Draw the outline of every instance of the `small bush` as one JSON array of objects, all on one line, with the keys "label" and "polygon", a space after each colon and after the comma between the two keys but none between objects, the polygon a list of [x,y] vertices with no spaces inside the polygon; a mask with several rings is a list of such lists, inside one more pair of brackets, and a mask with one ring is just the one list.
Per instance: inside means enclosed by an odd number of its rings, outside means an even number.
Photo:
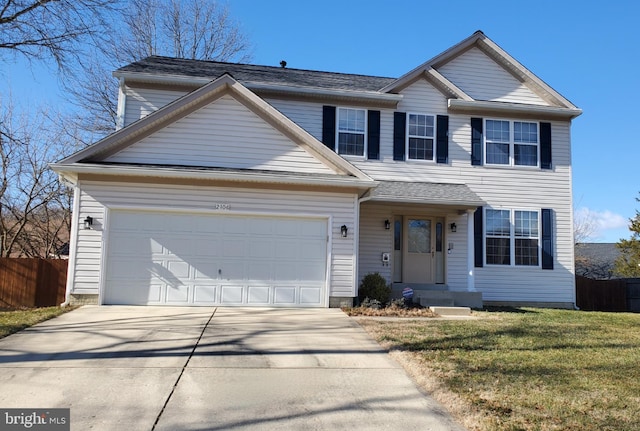
[{"label": "small bush", "polygon": [[382,306],[388,303],[391,293],[391,288],[380,274],[376,272],[376,273],[367,274],[363,279],[359,287],[358,297],[362,304],[365,298],[369,299],[369,302],[376,301]]}]

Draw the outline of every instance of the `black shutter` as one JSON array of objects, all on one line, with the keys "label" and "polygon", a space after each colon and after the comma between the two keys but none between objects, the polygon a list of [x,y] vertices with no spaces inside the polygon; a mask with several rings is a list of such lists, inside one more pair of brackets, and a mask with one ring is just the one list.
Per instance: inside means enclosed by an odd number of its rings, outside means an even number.
[{"label": "black shutter", "polygon": [[323,106],[323,123],[322,142],[329,148],[335,151],[336,118],[336,106]]},{"label": "black shutter", "polygon": [[553,241],[553,209],[542,209],[542,269],[554,269]]},{"label": "black shutter", "polygon": [[540,146],[541,168],[544,169],[552,169],[552,156],[551,123],[545,122],[540,122]]},{"label": "black shutter", "polygon": [[484,235],[483,228],[483,207],[481,206],[476,209],[474,216],[474,255],[475,267],[483,267],[483,239]]},{"label": "black shutter", "polygon": [[393,159],[397,161],[405,161],[405,147],[406,125],[406,113],[402,112],[394,112],[394,131],[393,154]]},{"label": "black shutter", "polygon": [[380,158],[379,154],[380,150],[380,111],[368,110],[368,125],[367,145],[368,159],[378,160]]},{"label": "black shutter", "polygon": [[471,118],[471,126],[472,130],[471,141],[471,165],[482,165],[482,154],[483,120],[482,118]]},{"label": "black shutter", "polygon": [[449,135],[448,131],[449,125],[449,117],[447,116],[438,115],[437,118],[436,153],[436,159],[437,163],[448,163],[448,139]]}]

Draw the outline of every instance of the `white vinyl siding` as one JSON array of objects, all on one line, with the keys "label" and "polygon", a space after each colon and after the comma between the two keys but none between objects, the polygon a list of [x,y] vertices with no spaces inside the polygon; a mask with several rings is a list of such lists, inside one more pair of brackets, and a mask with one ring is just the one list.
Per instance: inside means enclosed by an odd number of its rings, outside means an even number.
[{"label": "white vinyl siding", "polygon": [[309,153],[268,124],[231,96],[225,96],[204,107],[108,158],[108,162],[218,167],[300,172],[330,174],[335,173]]},{"label": "white vinyl siding", "polygon": [[[69,270],[69,276],[73,278],[73,294],[98,294],[101,283],[101,254],[106,236],[107,208],[122,208],[173,211],[189,211],[210,214],[261,215],[275,215],[328,217],[331,222],[329,236],[330,249],[329,274],[329,295],[337,297],[355,297],[355,232],[357,208],[355,194],[322,192],[308,190],[292,191],[246,188],[225,188],[205,186],[133,183],[110,183],[82,180],[79,206],[79,215],[83,218],[90,214],[95,220],[92,230],[78,229],[76,267]],[[341,238],[340,228],[343,224],[349,227],[348,238]],[[215,210],[220,203],[228,210]]]},{"label": "white vinyl siding", "polygon": [[[475,269],[476,288],[483,293],[484,299],[488,301],[530,301],[572,303],[574,298],[571,185],[570,122],[551,121],[554,170],[524,169],[519,167],[495,168],[472,166],[470,162],[471,144],[470,115],[449,114],[449,155],[450,165],[410,163],[393,161],[393,110],[381,110],[381,161],[355,160],[352,163],[376,180],[415,181],[441,183],[464,183],[492,208],[530,208],[533,202],[540,208],[550,208],[554,210],[554,246],[555,270],[543,270],[538,267],[514,266],[506,267],[494,266]],[[462,248],[466,242],[466,215],[458,216],[456,211],[448,214],[448,222],[455,221],[458,227],[456,234],[448,233],[454,244],[454,251],[447,258],[447,285],[454,290],[466,290],[466,252]],[[404,111],[446,113],[446,98],[440,93],[439,98],[418,97],[429,93],[427,81],[421,80],[402,90],[403,98],[397,110]],[[393,250],[391,241],[384,250],[379,246],[366,252],[362,243],[360,249],[366,253],[361,256],[360,272],[381,268],[379,260],[380,253]],[[361,209],[363,220],[368,216]],[[361,242],[367,243],[367,238],[361,238]],[[385,215],[377,223],[389,217]]]},{"label": "white vinyl siding", "polygon": [[437,69],[439,72],[475,100],[518,103],[540,105],[549,105],[547,103],[512,75],[496,63],[479,49],[474,47]]},{"label": "white vinyl siding", "polygon": [[180,91],[159,89],[141,88],[134,88],[126,86],[125,89],[125,95],[126,97],[125,106],[124,127],[138,120],[187,94],[187,91]]}]

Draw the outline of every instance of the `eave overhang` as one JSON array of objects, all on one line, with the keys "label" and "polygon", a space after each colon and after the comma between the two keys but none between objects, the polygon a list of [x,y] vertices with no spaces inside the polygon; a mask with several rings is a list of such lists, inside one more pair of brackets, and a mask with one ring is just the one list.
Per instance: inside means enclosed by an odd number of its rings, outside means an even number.
[{"label": "eave overhang", "polygon": [[290,172],[243,170],[220,168],[206,168],[183,166],[133,165],[93,163],[55,163],[50,165],[51,169],[67,180],[74,184],[78,181],[78,177],[83,174],[109,176],[119,179],[123,177],[158,178],[200,180],[287,185],[324,186],[365,190],[378,185],[376,181],[358,178],[345,175],[335,175],[309,174]]},{"label": "eave overhang", "polygon": [[523,104],[488,101],[474,101],[455,99],[448,99],[448,111],[455,113],[462,113],[480,115],[491,115],[526,117],[544,119],[570,120],[582,114],[582,110],[577,108],[568,108],[539,105]]}]

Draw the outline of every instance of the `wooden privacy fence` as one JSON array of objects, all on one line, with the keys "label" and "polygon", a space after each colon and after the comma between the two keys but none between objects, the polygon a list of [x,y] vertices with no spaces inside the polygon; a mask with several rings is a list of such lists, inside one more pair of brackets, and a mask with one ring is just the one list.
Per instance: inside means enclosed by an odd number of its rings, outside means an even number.
[{"label": "wooden privacy fence", "polygon": [[68,261],[60,259],[20,258],[0,258],[0,308],[41,307],[58,305],[64,303]]},{"label": "wooden privacy fence", "polygon": [[624,279],[602,280],[595,280],[580,276],[576,276],[576,304],[581,310],[590,311],[624,311],[640,312],[640,279]]}]

